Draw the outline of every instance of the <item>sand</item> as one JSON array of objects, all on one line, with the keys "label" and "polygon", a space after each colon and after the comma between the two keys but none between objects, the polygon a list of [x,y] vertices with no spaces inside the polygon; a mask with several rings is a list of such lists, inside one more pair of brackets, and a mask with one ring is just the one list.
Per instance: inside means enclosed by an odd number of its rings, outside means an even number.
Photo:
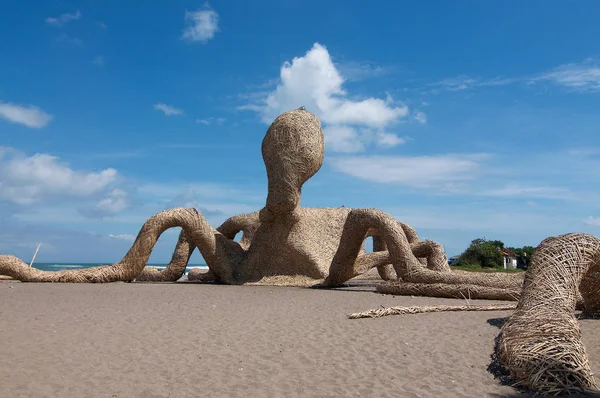
[{"label": "sand", "polygon": [[[287,287],[205,285],[187,283],[169,284],[124,283],[102,284],[30,284],[0,280],[0,397],[7,397],[341,397],[528,397],[509,386],[503,385],[486,370],[498,331],[498,319],[509,315],[509,311],[424,314],[353,320],[346,319],[347,314],[380,306],[454,304],[461,300],[388,296],[375,293],[372,284],[335,290],[321,290]],[[583,338],[589,353],[592,369],[600,370],[600,347],[598,343],[598,321],[583,320]]]}]

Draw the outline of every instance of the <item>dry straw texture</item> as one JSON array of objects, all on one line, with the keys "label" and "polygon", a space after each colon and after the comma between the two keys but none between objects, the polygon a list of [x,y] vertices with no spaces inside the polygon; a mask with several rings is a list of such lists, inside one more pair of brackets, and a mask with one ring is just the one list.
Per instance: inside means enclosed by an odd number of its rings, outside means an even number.
[{"label": "dry straw texture", "polygon": [[[600,394],[600,390],[593,377],[581,336],[580,327],[575,314],[575,308],[581,308],[586,316],[600,315],[600,239],[587,234],[567,234],[544,240],[537,248],[525,278],[516,310],[503,326],[496,345],[496,357],[507,370],[516,385],[526,387],[540,394],[555,395],[578,393]],[[468,278],[470,282],[496,285],[497,287],[484,287],[476,285],[408,283],[404,282],[381,285],[378,290],[394,294],[435,295],[445,297],[468,298],[494,298],[509,299],[503,296],[517,280],[489,279]],[[511,304],[496,306],[449,306],[383,308],[349,315],[351,319],[428,312],[510,309]]]},{"label": "dry straw texture", "polygon": [[426,296],[446,298],[469,299],[482,299],[497,300],[516,301],[520,298],[521,288],[501,288],[475,285],[469,284],[424,283],[392,282],[378,285],[376,289],[379,293],[398,295]]},{"label": "dry straw texture", "polygon": [[[9,276],[25,282],[93,282],[97,283],[121,281],[133,281],[143,270],[159,237],[165,230],[175,227],[181,227],[192,242],[199,248],[212,271],[217,279],[225,281],[233,281],[230,265],[240,262],[243,256],[243,250],[239,244],[225,237],[209,225],[201,215],[194,209],[177,208],[163,211],[149,218],[141,229],[131,248],[121,261],[112,265],[102,266],[84,269],[57,271],[43,271],[30,267],[16,257],[7,255],[0,256],[0,274]],[[185,244],[181,244],[175,254],[174,258],[186,256],[189,251]],[[180,239],[180,243],[187,240]]]},{"label": "dry straw texture", "polygon": [[515,309],[516,305],[514,304],[498,304],[494,305],[456,305],[452,306],[448,305],[428,306],[412,306],[390,307],[385,307],[347,315],[349,319],[373,318],[377,318],[392,315],[397,315],[440,312],[461,311],[491,311],[510,310]]},{"label": "dry straw texture", "polygon": [[[230,283],[297,285],[302,286],[322,281],[322,287],[336,287],[376,266],[383,279],[398,281],[380,286],[378,290],[385,293],[467,298],[517,299],[521,295],[517,309],[504,326],[497,344],[498,356],[516,382],[541,393],[551,394],[598,391],[591,373],[574,311],[579,302],[586,314],[600,313],[600,239],[584,234],[571,234],[545,240],[538,248],[524,282],[521,274],[451,272],[441,245],[432,241],[421,241],[411,227],[376,209],[322,208],[304,208],[300,206],[302,185],[318,171],[323,163],[324,139],[319,120],[304,109],[281,114],[270,126],[261,146],[268,179],[268,194],[264,208],[259,212],[232,217],[216,230],[195,210],[179,208],[163,211],[149,218],[142,227],[132,247],[122,260],[112,265],[85,269],[50,272],[35,269],[13,256],[0,256],[0,274],[28,282],[106,282],[139,280],[152,281],[174,281],[181,277],[194,249],[198,248],[210,269],[208,273],[192,272],[189,278]],[[165,271],[144,268],[158,239],[166,229],[180,226],[182,230],[170,264]],[[511,308],[503,305],[492,307],[463,306],[385,309],[368,312],[368,317],[389,314],[467,310],[494,310]],[[363,246],[367,236],[374,237],[374,253],[366,253]],[[239,243],[233,239],[241,231],[243,235]]]},{"label": "dry straw texture", "polygon": [[600,285],[600,239],[586,234],[568,234],[546,239],[538,247],[527,272],[522,295],[515,312],[504,325],[501,331],[497,346],[498,357],[516,383],[543,394],[554,395],[582,392],[587,393],[600,393],[589,366],[585,348],[581,340],[580,328],[574,312],[577,304],[580,289],[585,313],[594,314],[600,312],[598,292]]},{"label": "dry straw texture", "polygon": [[[260,212],[232,217],[217,229],[212,228],[201,215],[192,209],[172,209],[154,215],[145,223],[131,249],[121,261],[113,265],[80,270],[45,272],[28,268],[24,263],[12,256],[0,256],[0,273],[25,281],[64,282],[162,281],[175,281],[181,277],[193,251],[197,246],[211,272],[192,271],[189,276],[190,280],[214,281],[231,283],[303,285],[320,282],[327,287],[338,286],[376,266],[383,279],[392,280],[400,276],[422,274],[428,275],[449,274],[450,270],[441,246],[433,241],[420,241],[415,231],[409,226],[376,209],[322,208],[304,208],[300,206],[302,185],[321,168],[324,154],[324,138],[319,120],[312,114],[304,110],[295,110],[281,115],[271,124],[261,145],[268,178],[268,193],[265,206]],[[160,234],[171,227],[179,227],[183,229],[169,265],[162,271],[144,267]],[[364,239],[369,236],[374,236],[376,248],[374,253],[364,252]],[[242,240],[237,244],[233,239],[239,231],[243,232]]]},{"label": "dry straw texture", "polygon": [[186,235],[183,229],[180,234],[171,260],[166,269],[160,270],[154,267],[146,266],[142,271],[135,279],[137,281],[146,281],[161,282],[176,281],[181,278],[184,273],[195,246]]}]

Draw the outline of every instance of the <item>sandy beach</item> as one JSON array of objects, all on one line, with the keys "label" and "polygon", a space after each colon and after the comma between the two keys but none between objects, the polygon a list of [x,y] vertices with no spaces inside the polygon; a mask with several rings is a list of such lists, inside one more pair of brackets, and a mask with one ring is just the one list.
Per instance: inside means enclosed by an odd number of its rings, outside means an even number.
[{"label": "sandy beach", "polygon": [[[294,397],[527,397],[510,386],[504,386],[487,371],[498,330],[498,320],[509,315],[509,311],[420,314],[369,319],[348,320],[346,314],[383,306],[410,305],[457,304],[458,300],[380,295],[369,285],[330,290],[284,287],[204,285],[188,283],[147,284],[143,283],[81,284],[30,284],[0,280],[0,397],[7,397]],[[583,320],[583,338],[594,370],[600,369],[600,346],[598,342],[598,321]]]}]

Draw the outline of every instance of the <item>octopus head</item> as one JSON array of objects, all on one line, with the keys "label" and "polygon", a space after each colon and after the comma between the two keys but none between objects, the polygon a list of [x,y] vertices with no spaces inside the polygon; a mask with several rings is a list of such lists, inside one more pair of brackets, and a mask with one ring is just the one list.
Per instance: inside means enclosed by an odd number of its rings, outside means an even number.
[{"label": "octopus head", "polygon": [[270,126],[262,143],[262,153],[266,168],[268,180],[268,195],[265,207],[261,213],[261,220],[266,221],[270,219],[290,216],[298,206],[300,202],[302,185],[319,170],[322,165],[324,156],[324,137],[319,119],[313,114],[301,108],[281,114]]}]

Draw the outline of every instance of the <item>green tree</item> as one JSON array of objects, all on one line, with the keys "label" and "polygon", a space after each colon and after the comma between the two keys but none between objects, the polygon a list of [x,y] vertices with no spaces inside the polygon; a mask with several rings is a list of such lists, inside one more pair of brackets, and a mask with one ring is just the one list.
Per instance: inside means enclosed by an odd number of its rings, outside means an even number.
[{"label": "green tree", "polygon": [[501,251],[504,247],[504,242],[496,240],[492,241],[484,238],[479,238],[472,241],[470,246],[461,254],[459,259],[461,264],[468,266],[471,266],[503,268],[504,264],[503,255]]}]

